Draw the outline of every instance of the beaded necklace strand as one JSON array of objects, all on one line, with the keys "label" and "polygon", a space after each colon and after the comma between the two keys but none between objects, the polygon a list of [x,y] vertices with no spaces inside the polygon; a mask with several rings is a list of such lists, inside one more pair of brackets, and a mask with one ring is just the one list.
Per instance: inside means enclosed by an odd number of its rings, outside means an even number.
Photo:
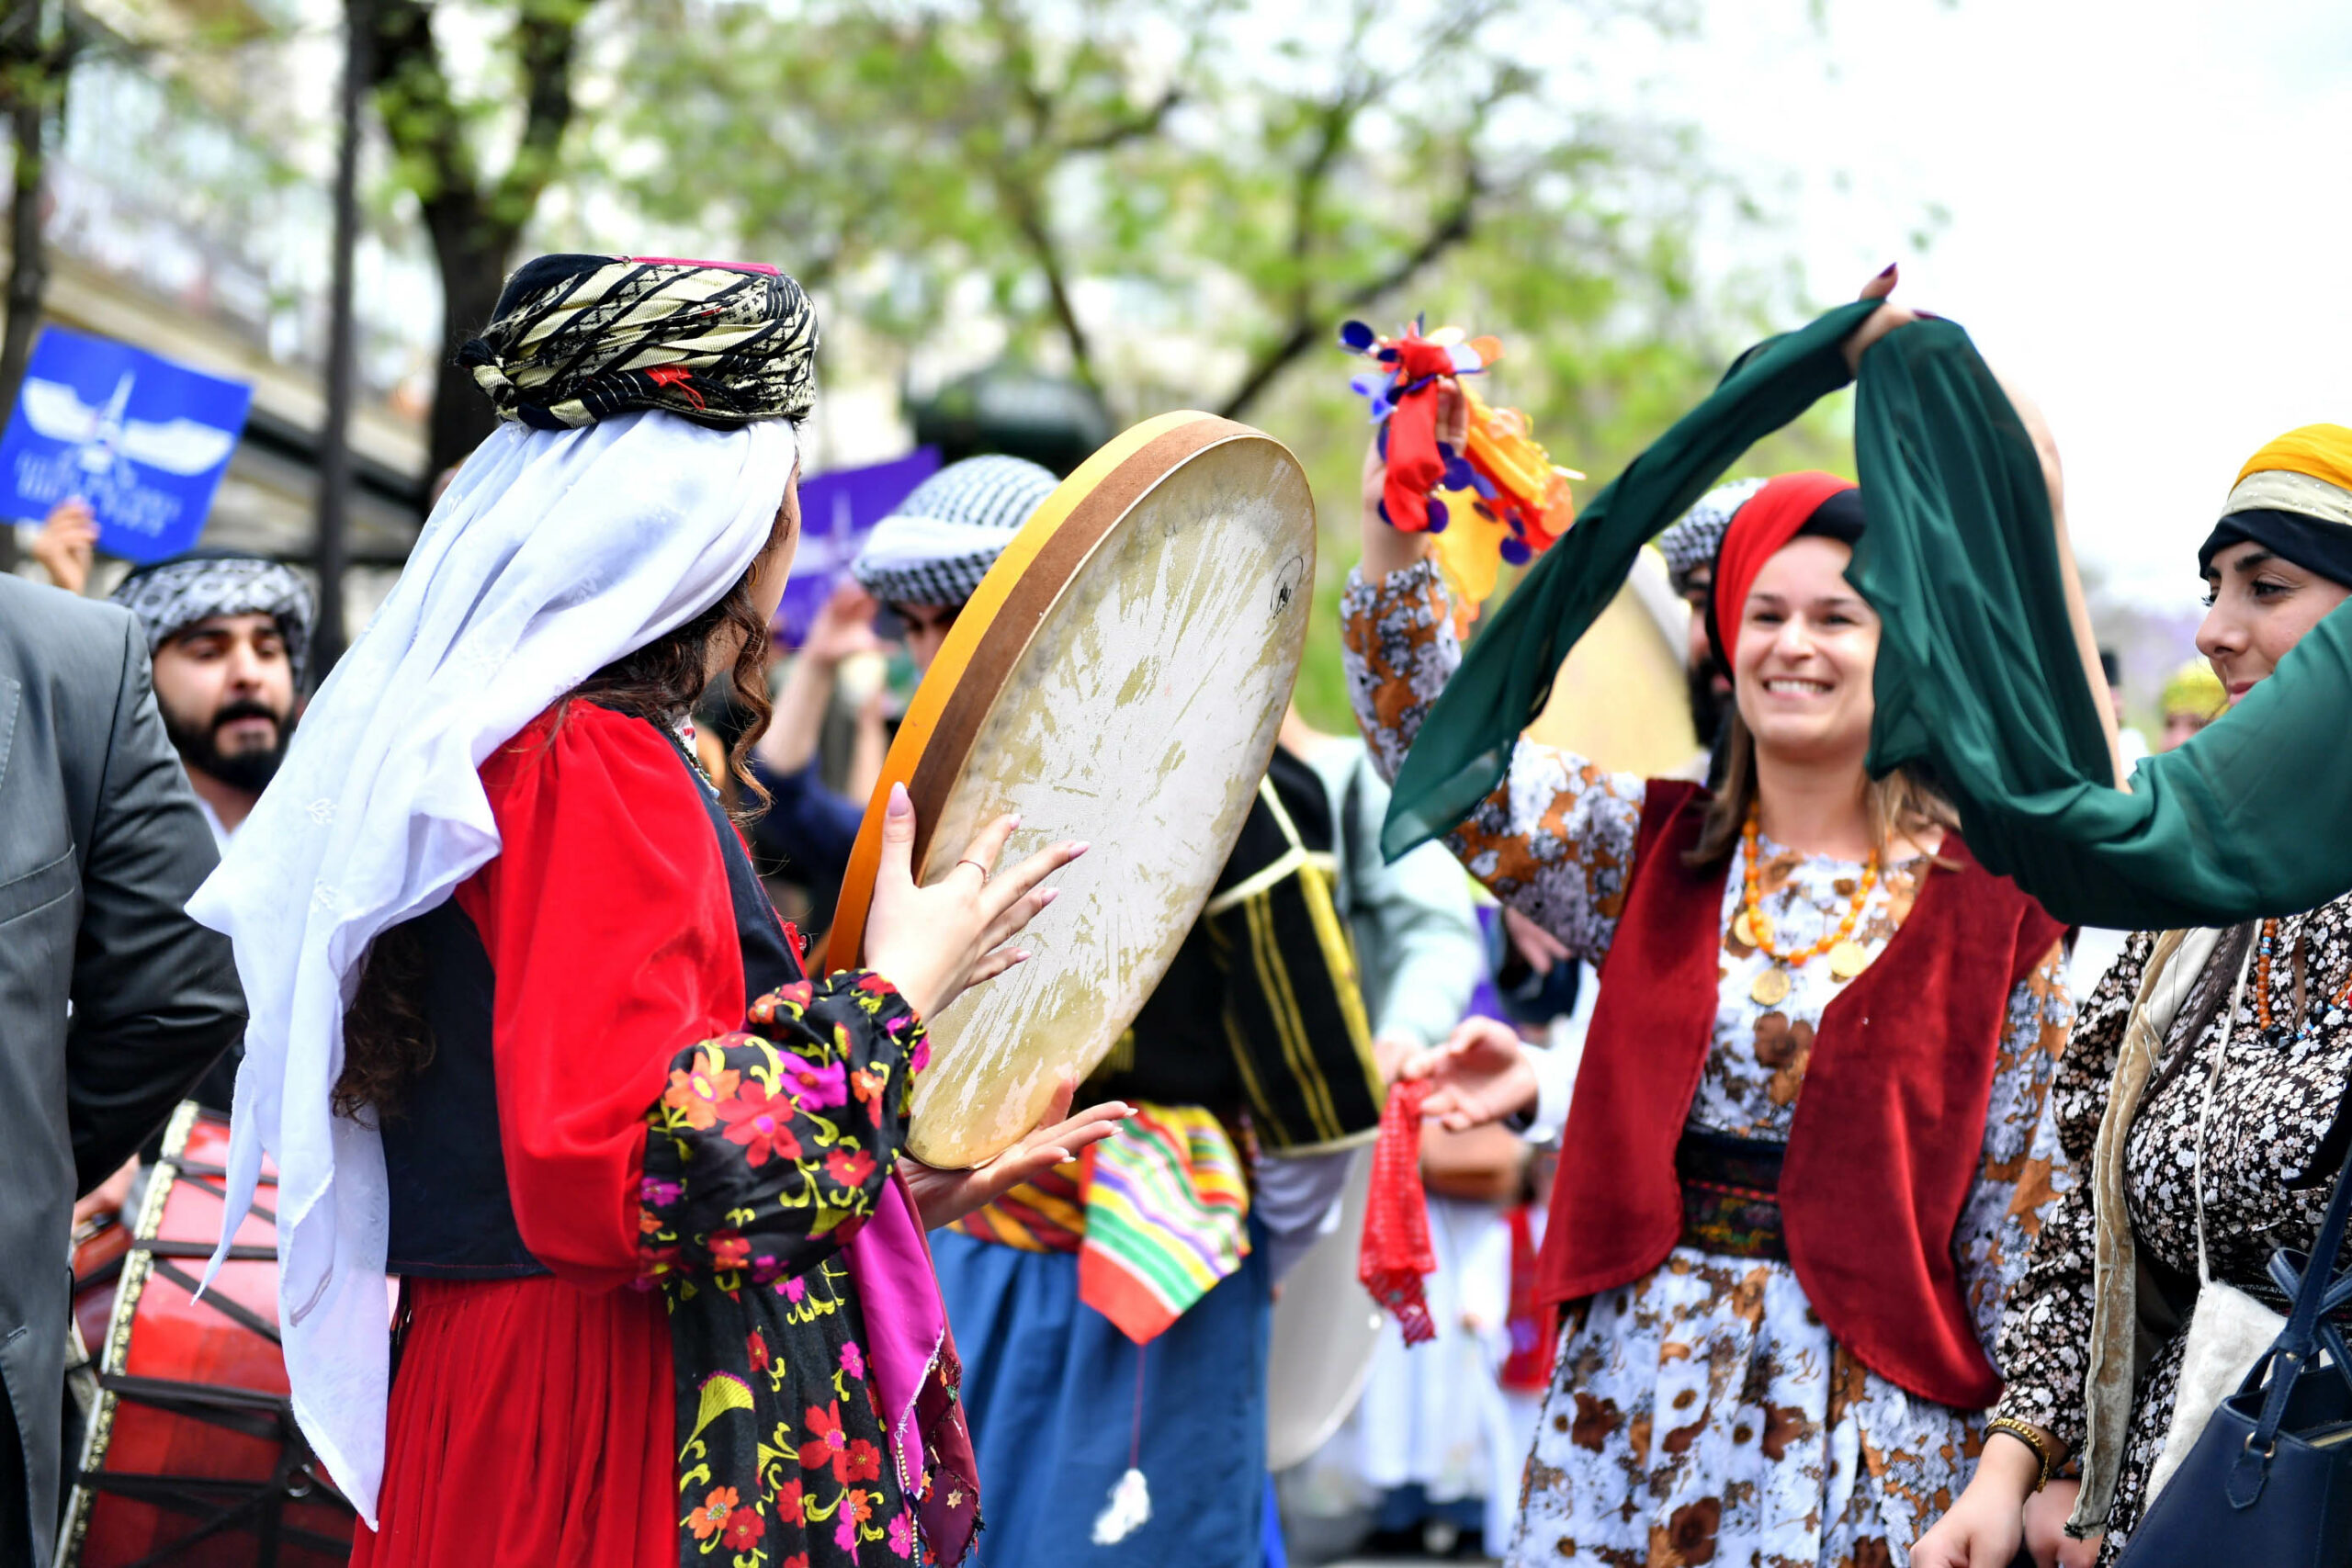
[{"label": "beaded necklace strand", "polygon": [[[2266,919],[2261,923],[2254,983],[2256,1010],[2259,1026],[2266,1031],[2272,1026],[2272,966],[2281,922],[2276,918]],[[2327,1013],[2352,1005],[2352,984],[2348,984],[2343,992],[2335,998],[2334,1007],[2324,1005],[2308,1010],[2292,1043],[2300,1043],[2314,1035]]]},{"label": "beaded necklace strand", "polygon": [[1751,802],[1743,828],[1744,885],[1742,909],[1734,928],[1737,938],[1772,962],[1772,966],[1759,974],[1750,987],[1751,997],[1761,1005],[1773,1006],[1785,999],[1792,987],[1792,971],[1824,953],[1829,953],[1832,975],[1840,981],[1850,979],[1869,964],[1868,953],[1853,937],[1879,876],[1880,855],[1873,847],[1849,908],[1837,927],[1812,945],[1800,951],[1784,953],[1774,945],[1772,926],[1760,903],[1759,809]]}]

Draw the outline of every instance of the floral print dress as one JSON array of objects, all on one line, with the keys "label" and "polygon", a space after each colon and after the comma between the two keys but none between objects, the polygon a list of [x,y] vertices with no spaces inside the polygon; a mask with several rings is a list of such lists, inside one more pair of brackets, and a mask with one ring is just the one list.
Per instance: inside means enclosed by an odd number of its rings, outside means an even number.
[{"label": "floral print dress", "polygon": [[[2201,1188],[2210,1273],[2283,1312],[2287,1304],[2266,1272],[2274,1248],[2312,1248],[2352,1128],[2352,1010],[2342,1001],[2352,983],[2352,894],[2281,922],[2274,949],[2271,1023],[2264,1028],[2251,983],[2230,1022],[2224,1017],[2252,932],[2242,927],[2221,941],[2175,1019],[2126,1140],[2122,1182],[2140,1256],[2172,1276],[2183,1323],[2140,1368],[2128,1440],[2098,1560],[2113,1564],[2146,1507],[2146,1481],[2169,1431],[2198,1265],[2197,1135],[2209,1080],[2214,1085]],[[2010,1377],[1999,1412],[2041,1426],[2077,1450],[2085,1438],[2085,1390],[2093,1325],[2096,1221],[2088,1186],[2069,1187],[2031,1247],[2026,1275],[2011,1297],[2001,1331],[2002,1363]],[[2051,1091],[2052,1119],[2068,1159],[2087,1169],[2155,932],[2138,932],[2092,995]]]},{"label": "floral print dress", "polygon": [[[1569,1316],[1527,1468],[1511,1562],[1637,1568],[1727,1562],[1761,1568],[1879,1568],[1908,1562],[1908,1546],[1959,1493],[1972,1472],[1984,1417],[1913,1396],[1866,1368],[1828,1335],[1789,1263],[1679,1247],[1645,1278],[1590,1298]],[[1501,784],[1447,840],[1457,855],[1498,895],[1598,966],[1612,941],[1635,851],[1645,782],[1522,740]],[[2055,948],[2010,997],[1977,1178],[1952,1247],[1982,1338],[1991,1344],[2004,1293],[2064,1178],[2042,1121],[2044,1100],[2072,1016]],[[1716,1026],[1688,1125],[1734,1136],[1785,1141],[1820,1016],[1842,985],[1821,959],[1794,969],[1789,995],[1768,1008],[1750,994],[1768,961],[1734,933],[1744,886],[1736,857],[1724,880]],[[1391,775],[1459,658],[1443,592],[1430,567],[1417,564],[1374,587],[1352,576],[1342,602],[1351,694],[1374,756]],[[1801,853],[1760,840],[1759,897],[1784,944],[1801,949],[1844,918],[1864,867]],[[1910,908],[1928,863],[1919,858],[1886,866],[1866,902],[1854,938],[1875,959]]]}]

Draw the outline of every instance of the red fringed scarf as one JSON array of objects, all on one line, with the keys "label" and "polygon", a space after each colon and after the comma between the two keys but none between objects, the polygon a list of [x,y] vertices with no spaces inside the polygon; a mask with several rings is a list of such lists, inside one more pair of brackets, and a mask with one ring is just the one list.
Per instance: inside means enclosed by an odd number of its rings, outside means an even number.
[{"label": "red fringed scarf", "polygon": [[1374,1298],[1397,1318],[1408,1347],[1432,1339],[1435,1331],[1426,1303],[1422,1280],[1436,1269],[1419,1167],[1421,1108],[1433,1086],[1429,1079],[1398,1082],[1390,1088],[1376,1142],[1358,1269],[1358,1280]]},{"label": "red fringed scarf", "polygon": [[1385,434],[1386,472],[1383,498],[1388,522],[1402,532],[1421,532],[1429,526],[1427,497],[1444,475],[1446,466],[1437,441],[1437,409],[1441,381],[1455,373],[1452,350],[1412,334],[1398,340],[1394,411],[1388,418]]}]

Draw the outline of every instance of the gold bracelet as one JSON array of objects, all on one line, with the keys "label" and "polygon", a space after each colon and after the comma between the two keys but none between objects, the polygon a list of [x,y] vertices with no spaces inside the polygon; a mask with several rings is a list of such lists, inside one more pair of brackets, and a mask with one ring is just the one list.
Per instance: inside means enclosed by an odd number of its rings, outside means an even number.
[{"label": "gold bracelet", "polygon": [[1989,1422],[1985,1430],[1987,1438],[1996,1434],[2007,1434],[2028,1447],[2036,1458],[2039,1472],[2032,1491],[2039,1494],[2054,1476],[2056,1466],[2046,1438],[2030,1424],[2003,1416]]}]

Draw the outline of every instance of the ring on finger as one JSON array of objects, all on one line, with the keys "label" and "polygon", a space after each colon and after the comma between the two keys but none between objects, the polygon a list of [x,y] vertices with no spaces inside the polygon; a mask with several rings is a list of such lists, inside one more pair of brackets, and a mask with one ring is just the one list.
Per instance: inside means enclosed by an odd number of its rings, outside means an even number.
[{"label": "ring on finger", "polygon": [[982,879],[982,885],[984,888],[989,884],[992,874],[989,867],[974,859],[966,857],[958,860],[958,866],[969,865],[978,872]]}]

